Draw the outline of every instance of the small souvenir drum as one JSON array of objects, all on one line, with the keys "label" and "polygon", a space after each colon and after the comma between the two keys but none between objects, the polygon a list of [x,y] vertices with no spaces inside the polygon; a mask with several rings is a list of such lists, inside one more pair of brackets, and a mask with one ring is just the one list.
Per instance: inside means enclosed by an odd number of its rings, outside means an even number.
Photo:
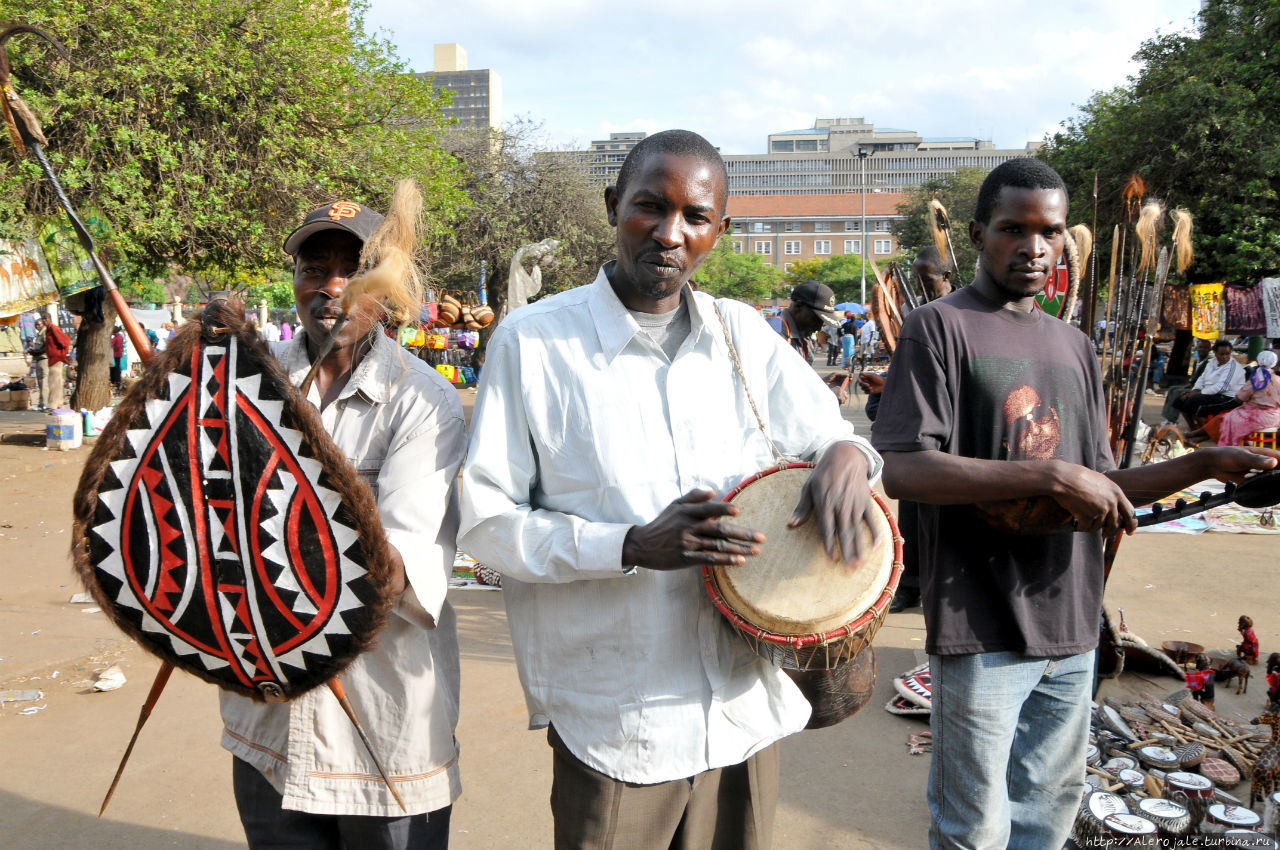
[{"label": "small souvenir drum", "polygon": [[1266,797],[1264,805],[1264,830],[1275,835],[1280,829],[1280,791],[1274,791]]},{"label": "small souvenir drum", "polygon": [[1246,830],[1257,830],[1262,824],[1262,817],[1250,809],[1245,807],[1219,803],[1213,803],[1208,806],[1206,814],[1201,824],[1201,831],[1207,835],[1221,835],[1229,829]]},{"label": "small souvenir drum", "polygon": [[1189,810],[1193,823],[1198,824],[1203,820],[1210,804],[1214,802],[1215,795],[1213,782],[1202,775],[1178,771],[1168,773],[1164,778],[1166,794],[1166,798],[1182,804]]},{"label": "small souvenir drum", "polygon": [[1101,833],[1103,846],[1130,847],[1157,847],[1159,843],[1158,830],[1156,824],[1139,815],[1119,813],[1106,816],[1103,822]]},{"label": "small souvenir drum", "polygon": [[1096,766],[1101,758],[1101,751],[1096,744],[1091,743],[1087,745],[1086,752],[1086,764],[1092,766]]},{"label": "small souvenir drum", "polygon": [[1124,784],[1124,792],[1129,793],[1144,790],[1145,786],[1145,774],[1139,770],[1133,769],[1120,769],[1116,775],[1118,780]]},{"label": "small souvenir drum", "polygon": [[1186,770],[1199,766],[1206,756],[1206,749],[1203,743],[1197,742],[1189,742],[1174,749],[1174,753],[1178,758],[1179,767]]},{"label": "small souvenir drum", "polygon": [[767,542],[741,567],[703,567],[704,583],[715,605],[759,655],[784,668],[797,670],[830,669],[854,657],[869,645],[887,612],[902,571],[902,538],[884,500],[872,490],[872,509],[861,533],[862,563],[852,571],[828,559],[816,522],[812,519],[794,530],[786,526],[814,465],[796,463],[764,471],[742,483],[724,498],[741,509],[734,523],[763,532]]},{"label": "small souvenir drum", "polygon": [[1139,748],[1137,754],[1139,759],[1145,766],[1169,770],[1177,770],[1180,766],[1179,758],[1173,751],[1166,747],[1155,745],[1149,745]]},{"label": "small souvenir drum", "polygon": [[1118,778],[1121,771],[1126,770],[1135,771],[1138,767],[1138,762],[1133,758],[1126,756],[1113,756],[1101,765],[1101,769]]},{"label": "small souvenir drum", "polygon": [[1240,771],[1225,759],[1206,757],[1198,768],[1200,773],[1211,780],[1219,787],[1232,787],[1241,781]]},{"label": "small souvenir drum", "polygon": [[1110,815],[1130,813],[1127,805],[1121,797],[1112,793],[1099,790],[1091,793],[1084,798],[1076,819],[1073,835],[1078,845],[1082,847],[1096,846],[1103,834],[1103,822]]},{"label": "small souvenir drum", "polygon": [[1137,813],[1156,824],[1161,838],[1169,845],[1190,832],[1193,826],[1189,810],[1184,806],[1171,800],[1153,797],[1148,797],[1137,802]]}]

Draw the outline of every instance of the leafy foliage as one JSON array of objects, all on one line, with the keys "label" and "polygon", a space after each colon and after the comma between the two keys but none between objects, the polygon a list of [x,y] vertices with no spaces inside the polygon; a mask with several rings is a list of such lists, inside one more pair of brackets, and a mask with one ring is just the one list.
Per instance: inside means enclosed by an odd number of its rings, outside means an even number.
[{"label": "leafy foliage", "polygon": [[465,170],[461,188],[464,195],[456,206],[457,219],[452,228],[435,232],[428,250],[428,272],[434,286],[466,293],[477,293],[483,261],[489,303],[497,313],[505,302],[510,263],[518,247],[550,238],[560,240],[552,265],[544,265],[540,296],[589,283],[613,249],[614,237],[605,215],[602,191],[590,185],[583,169],[569,156],[536,152],[539,126],[523,118],[498,131],[455,132],[447,136],[448,149]]},{"label": "leafy foliage", "polygon": [[1197,261],[1188,273],[1193,279],[1247,282],[1280,269],[1280,140],[1274,130],[1280,119],[1280,50],[1280,3],[1275,0],[1205,0],[1196,32],[1163,34],[1145,42],[1134,57],[1142,66],[1127,85],[1096,94],[1040,154],[1064,176],[1072,196],[1073,221],[1091,217],[1093,174],[1099,176],[1099,257],[1109,255],[1112,225],[1120,221],[1121,192],[1131,173],[1143,176],[1151,194],[1171,207],[1184,206],[1197,218],[1194,239]]},{"label": "leafy foliage", "polygon": [[[786,275],[788,286],[794,286],[809,280],[817,280],[831,287],[838,303],[850,301],[862,303],[863,259],[856,254],[843,254],[824,259],[814,258],[793,263]],[[876,278],[870,263],[866,263],[865,275],[869,294]]]},{"label": "leafy foliage", "polygon": [[693,279],[700,289],[716,297],[731,298],[755,305],[779,294],[784,287],[784,276],[778,268],[766,262],[760,254],[735,252],[731,235],[727,234],[719,240],[716,246],[695,273]]},{"label": "leafy foliage", "polygon": [[974,217],[978,191],[988,172],[981,169],[964,168],[951,175],[930,179],[911,190],[909,200],[899,207],[898,213],[905,217],[897,220],[891,225],[903,254],[913,258],[920,249],[934,245],[932,214],[930,210],[930,201],[937,198],[946,209],[950,223],[951,240],[959,273],[952,273],[957,286],[971,281],[977,260],[977,254],[968,238],[968,224]]},{"label": "leafy foliage", "polygon": [[[187,0],[178,4],[161,0],[61,0],[6,0],[7,17],[43,28],[65,43],[76,64],[65,64],[43,41],[25,35],[10,41],[15,87],[42,119],[51,160],[75,206],[91,205],[113,224],[108,253],[127,258],[142,274],[165,275],[171,264],[188,273],[279,266],[281,239],[305,211],[342,195],[385,205],[396,177],[415,177],[423,186],[432,222],[450,219],[456,212],[455,165],[440,145],[442,95],[406,72],[388,44],[364,33],[364,3],[341,0]],[[61,215],[34,162],[7,145],[0,149],[0,220]]]}]

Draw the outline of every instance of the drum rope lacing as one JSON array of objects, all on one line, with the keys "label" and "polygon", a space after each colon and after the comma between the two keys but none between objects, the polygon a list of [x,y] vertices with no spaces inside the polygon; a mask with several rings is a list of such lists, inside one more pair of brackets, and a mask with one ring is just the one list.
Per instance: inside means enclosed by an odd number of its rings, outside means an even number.
[{"label": "drum rope lacing", "polygon": [[726,344],[737,374],[759,427],[775,459],[779,465],[795,462],[798,458],[791,458],[782,453],[770,437],[767,429],[752,395],[744,371],[727,325],[718,305],[713,302],[713,306],[723,329]]}]

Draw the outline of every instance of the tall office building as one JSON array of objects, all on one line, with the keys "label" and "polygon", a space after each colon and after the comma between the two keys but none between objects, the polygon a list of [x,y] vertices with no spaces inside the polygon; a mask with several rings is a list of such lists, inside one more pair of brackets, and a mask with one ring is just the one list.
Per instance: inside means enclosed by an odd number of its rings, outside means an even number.
[{"label": "tall office building", "polygon": [[429,79],[437,89],[447,89],[453,93],[451,105],[442,110],[446,117],[456,119],[458,127],[466,129],[498,129],[501,125],[501,79],[495,71],[489,69],[467,70],[467,53],[460,44],[434,44],[434,71],[414,74],[420,78]]},{"label": "tall office building", "polygon": [[[989,171],[1008,159],[1033,154],[1042,144],[1034,141],[1019,149],[997,149],[991,141],[968,137],[926,138],[913,131],[876,127],[862,118],[816,119],[812,127],[769,134],[765,154],[725,155],[730,195],[775,195],[903,192],[932,178],[953,174],[961,168],[976,168]],[[611,133],[609,139],[593,141],[589,150],[570,154],[585,166],[592,181],[601,185],[612,183],[627,152],[647,134],[641,132]],[[867,153],[864,180],[860,151]]]},{"label": "tall office building", "polygon": [[925,138],[913,131],[876,127],[862,118],[816,119],[813,127],[769,134],[766,154],[725,156],[730,195],[766,195],[901,192],[935,177],[950,175],[962,168],[976,168],[989,171],[1008,159],[1033,154],[1041,144],[1034,141],[1019,149],[997,149],[991,141],[968,137]]}]

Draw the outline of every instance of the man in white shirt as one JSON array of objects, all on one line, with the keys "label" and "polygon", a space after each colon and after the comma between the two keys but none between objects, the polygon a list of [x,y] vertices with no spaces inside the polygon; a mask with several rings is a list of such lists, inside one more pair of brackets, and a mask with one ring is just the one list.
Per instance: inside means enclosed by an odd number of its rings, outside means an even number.
[{"label": "man in white shirt", "polygon": [[[460,674],[455,615],[445,598],[455,552],[457,521],[456,480],[465,448],[465,424],[456,391],[433,368],[400,350],[377,322],[382,306],[369,296],[358,302],[317,371],[307,399],[318,408],[326,430],[373,489],[398,576],[392,581],[401,591],[375,644],[341,674],[345,689],[409,813],[403,812],[384,784],[351,723],[328,688],[316,688],[287,703],[261,703],[227,692],[222,693],[223,746],[235,756],[232,782],[250,848],[319,847],[347,850],[445,850],[452,803],[461,792],[454,731],[458,717]],[[295,385],[300,384],[340,314],[339,299],[358,266],[362,243],[374,233],[383,216],[356,203],[342,201],[313,211],[285,242],[285,252],[295,256],[294,291],[301,330],[292,340],[271,348]]]},{"label": "man in white shirt", "polygon": [[1172,402],[1172,407],[1181,412],[1192,429],[1202,428],[1207,417],[1235,408],[1242,403],[1234,397],[1246,380],[1245,368],[1232,357],[1233,347],[1227,339],[1219,339],[1212,346],[1213,357],[1190,390],[1186,390]]},{"label": "man in white shirt", "polygon": [[[814,512],[831,555],[856,567],[857,534],[881,460],[841,417],[835,400],[810,367],[748,306],[693,291],[687,281],[731,223],[724,214],[727,180],[720,154],[697,134],[671,130],[648,137],[632,150],[605,198],[609,222],[617,228],[617,259],[604,265],[592,284],[555,295],[509,314],[490,340],[464,473],[460,547],[501,572],[515,651],[533,728],[547,725],[553,756],[552,806],[557,847],[768,847],[777,795],[777,740],[804,727],[811,708],[785,673],[754,654],[712,606],[696,568],[701,564],[739,565],[759,551],[762,536],[729,520],[737,510],[717,498],[743,479],[776,463],[748,402],[745,379],[770,436],[784,454],[818,462],[792,521],[798,525]],[[724,338],[734,340],[743,377],[739,375]]]},{"label": "man in white shirt", "polygon": [[875,358],[879,335],[875,320],[869,317],[859,331],[860,350],[859,355],[864,367],[872,362]]},{"label": "man in white shirt", "polygon": [[281,341],[281,334],[279,326],[274,323],[269,317],[260,332],[265,342],[273,343]]}]

